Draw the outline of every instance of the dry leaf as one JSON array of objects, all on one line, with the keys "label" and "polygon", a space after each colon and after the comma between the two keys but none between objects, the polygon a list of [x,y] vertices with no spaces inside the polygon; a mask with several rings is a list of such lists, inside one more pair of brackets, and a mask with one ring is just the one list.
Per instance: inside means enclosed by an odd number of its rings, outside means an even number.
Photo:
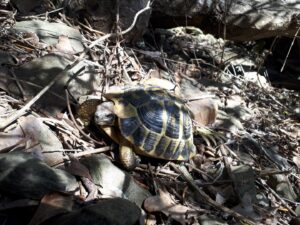
[{"label": "dry leaf", "polygon": [[5,201],[3,199],[0,208],[0,212],[3,211],[12,209],[19,208],[34,206],[38,206],[39,202],[40,201],[28,199],[21,199],[12,201],[11,200]]},{"label": "dry leaf", "polygon": [[52,130],[48,126],[44,124],[42,118],[37,118],[33,116],[20,117],[18,121],[19,125],[13,128],[13,129],[6,132],[0,132],[0,136],[4,141],[0,141],[0,152],[7,152],[13,149],[19,148],[28,150],[38,158],[42,160],[51,166],[56,164],[57,161],[62,160],[63,156],[62,152],[57,151],[58,149],[62,149],[63,147],[60,141]]},{"label": "dry leaf", "polygon": [[251,194],[250,195],[247,191],[242,198],[240,204],[239,204],[233,208],[233,210],[249,218],[250,218],[255,221],[260,221],[262,218],[259,213],[258,213],[255,211],[253,206]]},{"label": "dry leaf", "polygon": [[37,34],[33,32],[28,32],[24,33],[24,34],[23,38],[30,43],[35,46],[37,46],[39,43],[39,38]]},{"label": "dry leaf", "polygon": [[147,217],[145,221],[145,225],[156,225],[157,223],[156,219],[154,215],[147,215]]},{"label": "dry leaf", "polygon": [[159,196],[153,196],[146,199],[144,203],[144,208],[149,212],[155,212],[159,211],[179,222],[184,225],[187,221],[188,216],[193,216],[197,214],[198,213],[194,210],[190,208],[180,204],[176,203],[168,192],[161,189],[159,189]]},{"label": "dry leaf", "polygon": [[300,216],[293,218],[289,223],[289,225],[300,225]]},{"label": "dry leaf", "polygon": [[57,161],[62,161],[63,156],[62,152],[56,150],[60,149],[64,149],[60,141],[53,131],[48,126],[44,124],[42,119],[30,115],[30,116],[23,117],[19,118],[18,122],[20,126],[19,126],[14,130],[10,132],[12,133],[22,135],[29,139],[26,146],[30,149],[30,152],[50,166],[56,165]]},{"label": "dry leaf", "polygon": [[59,36],[58,42],[55,46],[56,50],[62,53],[71,54],[71,55],[75,54],[75,52],[68,37],[63,35]]},{"label": "dry leaf", "polygon": [[293,158],[293,162],[296,164],[299,169],[300,169],[300,157],[298,156],[294,156]]},{"label": "dry leaf", "polygon": [[187,103],[187,104],[189,108],[192,112],[194,116],[194,120],[200,124],[206,126],[214,123],[216,119],[218,111],[218,107],[216,103],[211,99],[198,99],[200,100],[191,101]]},{"label": "dry leaf", "polygon": [[92,180],[92,178],[90,174],[89,170],[86,166],[81,163],[80,163],[78,159],[70,155],[69,156],[71,162],[66,168],[67,171],[73,175],[88,178],[91,182]]},{"label": "dry leaf", "polygon": [[51,218],[59,214],[65,213],[71,211],[73,206],[73,201],[71,196],[64,195],[59,193],[53,193],[44,196],[41,201],[41,203],[37,210],[35,214],[28,225],[38,225]]}]

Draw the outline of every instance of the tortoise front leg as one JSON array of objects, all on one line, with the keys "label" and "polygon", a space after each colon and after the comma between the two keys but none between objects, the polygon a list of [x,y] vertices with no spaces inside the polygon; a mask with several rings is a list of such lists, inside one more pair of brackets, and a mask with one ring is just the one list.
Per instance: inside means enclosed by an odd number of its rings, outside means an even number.
[{"label": "tortoise front leg", "polygon": [[114,127],[110,126],[102,126],[102,128],[108,136],[112,138],[115,142],[119,144],[119,157],[123,166],[128,170],[132,170],[137,166],[138,162],[137,158],[133,150],[133,145],[128,141],[120,134],[119,130]]},{"label": "tortoise front leg", "polygon": [[125,138],[121,137],[120,136],[121,141],[120,139],[119,148],[120,154],[119,156],[122,164],[126,169],[131,170],[132,170],[137,166],[138,162],[137,158],[133,150],[133,148],[132,144],[128,142]]}]

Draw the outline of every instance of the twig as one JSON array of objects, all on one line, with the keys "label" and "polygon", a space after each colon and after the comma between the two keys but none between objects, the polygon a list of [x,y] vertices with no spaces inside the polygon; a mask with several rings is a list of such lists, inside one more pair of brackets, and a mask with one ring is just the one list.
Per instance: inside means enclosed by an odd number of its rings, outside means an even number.
[{"label": "twig", "polygon": [[[3,79],[7,80],[6,79],[18,81],[18,83],[24,83],[30,86],[35,87],[40,89],[44,88],[40,85],[38,85],[34,83],[30,82],[26,80],[21,79],[17,78],[14,74],[14,77],[10,77],[6,75],[0,75],[0,81],[1,79],[5,80]],[[48,91],[50,94],[60,99],[61,100],[66,100],[58,94],[52,91]],[[25,96],[24,93],[24,89],[22,92],[23,97]]]},{"label": "twig", "polygon": [[64,73],[75,66],[79,61],[75,61],[74,63],[67,65],[65,69],[58,74],[50,83],[46,86],[33,98],[22,108],[20,110],[16,111],[16,113],[7,118],[6,119],[0,126],[0,130],[5,128],[10,124],[19,118],[27,113],[27,111],[29,111],[31,106],[39,99],[40,99],[42,95],[48,91],[56,82],[58,80],[62,77]]},{"label": "twig", "polygon": [[101,153],[112,150],[114,148],[111,146],[107,146],[103,147],[95,149],[89,150],[85,150],[85,151],[73,154],[73,157],[77,158],[88,155]]},{"label": "twig", "polygon": [[82,26],[84,28],[90,32],[93,32],[99,35],[104,35],[104,33],[102,32],[89,27],[89,26],[86,25],[78,21],[78,24]]},{"label": "twig", "polygon": [[65,8],[57,8],[59,9],[55,9],[51,11],[35,15],[31,16],[18,16],[19,19],[41,19],[38,17],[43,17],[43,16],[47,18],[48,15],[54,13],[58,12],[63,10]]},{"label": "twig", "polygon": [[[117,34],[115,33],[109,33],[92,42],[81,54],[75,61],[67,65],[64,70],[59,73],[50,83],[46,86],[33,98],[22,108],[20,110],[16,111],[16,113],[7,118],[6,119],[0,126],[0,130],[4,129],[5,128],[10,124],[28,112],[33,104],[39,99],[68,71],[75,67],[83,58],[88,52],[89,50],[101,42],[111,37],[117,36]],[[149,0],[145,8],[137,12],[134,18],[133,22],[130,27],[120,33],[123,35],[131,31],[135,25],[137,20],[138,16],[144,12],[151,9],[150,5],[150,1]]]},{"label": "twig", "polygon": [[269,187],[263,179],[259,179],[261,185],[267,189],[269,191],[280,201],[282,205],[288,209],[293,216],[297,216],[297,213],[287,204],[285,200],[276,193],[273,189]]},{"label": "twig", "polygon": [[25,147],[27,141],[31,138],[28,137],[25,137],[15,143],[9,146],[5,147],[1,149],[0,148],[0,153],[7,153],[11,151],[17,147],[20,147],[22,143]]},{"label": "twig", "polygon": [[[155,174],[156,176],[165,177],[172,180],[172,181],[176,182],[178,175],[178,174],[173,171],[162,170],[158,173],[156,172]],[[142,164],[138,164],[140,165],[136,168],[135,167],[135,171],[141,171],[146,173],[150,173],[149,170],[149,165]],[[151,166],[152,171],[153,170],[155,169],[154,166]]]},{"label": "twig", "polygon": [[[103,147],[95,149],[90,150],[86,150],[82,152],[72,154],[73,157],[76,158],[82,157],[88,155],[101,153],[112,150],[113,148],[110,146],[106,146],[104,147]],[[51,164],[53,165],[51,166],[57,166],[67,161],[70,161],[70,159],[69,157],[65,157],[61,159],[59,159]]]},{"label": "twig", "polygon": [[265,61],[268,56],[270,55],[275,44],[277,39],[278,39],[278,36],[276,36],[272,42],[272,43],[267,54],[265,54],[264,59],[262,59],[257,68],[257,77],[260,85],[263,91],[266,93],[266,91],[260,80],[259,73],[259,72]]},{"label": "twig", "polygon": [[94,139],[89,136],[80,128],[76,122],[76,121],[72,112],[69,99],[69,95],[67,89],[65,89],[65,93],[67,102],[67,106],[69,113],[71,119],[73,123],[78,130],[83,136],[89,140],[90,140],[98,144],[102,145],[105,143],[101,142],[100,142]]},{"label": "twig", "polygon": [[207,94],[207,95],[194,96],[186,99],[185,101],[188,102],[195,101],[203,99],[207,99],[210,98],[208,99],[215,98],[216,98],[216,95],[211,95]]},{"label": "twig", "polygon": [[[90,144],[89,140],[86,141],[82,139],[82,136],[79,136],[78,132],[74,132],[75,130],[78,131],[78,129],[74,129],[77,127],[73,127],[71,126],[63,120],[61,121],[54,119],[46,118],[42,118],[43,122],[47,124],[48,125],[53,126],[59,131],[68,135],[75,142],[77,141],[81,143]],[[70,147],[69,145],[69,149],[72,149],[71,145]],[[60,151],[62,150],[56,149],[56,151]],[[75,148],[74,151],[77,151]],[[66,149],[63,150],[66,151]],[[67,144],[66,142],[65,144]]]},{"label": "twig", "polygon": [[296,38],[297,38],[298,34],[300,30],[300,25],[296,32],[293,39],[287,54],[286,55],[284,62],[281,68],[280,72],[282,72],[286,64],[286,62],[291,50]]},{"label": "twig", "polygon": [[300,205],[300,202],[294,201],[287,198],[282,197],[282,199],[288,202],[297,206],[298,205]]},{"label": "twig", "polygon": [[259,174],[259,177],[263,177],[267,176],[274,175],[282,174],[287,175],[291,174],[292,171],[288,170],[284,171],[276,171],[278,170],[274,171],[262,170],[258,170]]},{"label": "twig", "polygon": [[[146,6],[146,7],[141,10],[137,12],[131,25],[125,30],[120,33],[122,35],[124,35],[131,31],[134,27],[136,23],[137,19],[142,13],[151,9],[150,5],[150,1],[149,0]],[[109,33],[94,41],[89,45],[89,48],[91,48],[97,45],[101,42],[107,39],[113,37],[115,37],[119,34],[115,33]]]},{"label": "twig", "polygon": [[19,90],[20,91],[24,101],[25,98],[25,93],[22,85],[21,85],[19,80],[16,76],[13,70],[11,69],[10,68],[10,72],[14,79]]},{"label": "twig", "polygon": [[210,175],[204,171],[200,169],[195,167],[194,165],[187,163],[188,166],[195,171],[203,176],[204,175],[206,176],[211,180],[215,179]]},{"label": "twig", "polygon": [[224,206],[223,206],[216,202],[212,199],[202,190],[196,185],[191,176],[184,168],[180,167],[179,167],[173,163],[170,163],[170,165],[174,170],[182,175],[184,179],[192,189],[198,192],[203,199],[205,203],[208,203],[209,205],[227,213],[242,221],[244,221],[249,224],[251,225],[255,225],[256,223],[253,221],[230,209]]}]

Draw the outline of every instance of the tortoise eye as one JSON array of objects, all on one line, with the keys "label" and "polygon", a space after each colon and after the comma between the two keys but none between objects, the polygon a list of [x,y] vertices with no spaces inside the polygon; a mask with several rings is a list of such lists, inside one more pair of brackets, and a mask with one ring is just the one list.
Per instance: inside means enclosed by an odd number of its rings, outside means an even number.
[{"label": "tortoise eye", "polygon": [[112,114],[108,114],[105,116],[109,119],[114,119],[115,115],[111,113]]}]

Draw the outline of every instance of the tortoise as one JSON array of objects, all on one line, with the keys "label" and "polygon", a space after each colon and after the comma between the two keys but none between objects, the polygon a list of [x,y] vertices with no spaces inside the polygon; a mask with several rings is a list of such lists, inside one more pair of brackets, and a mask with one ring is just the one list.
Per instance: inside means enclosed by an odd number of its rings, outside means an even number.
[{"label": "tortoise", "polygon": [[120,152],[120,159],[125,168],[132,169],[136,166],[136,160],[135,153],[145,156],[169,160],[178,160],[180,161],[187,160],[195,155],[196,149],[193,140],[193,133],[192,120],[189,111],[182,100],[163,88],[150,85],[136,85],[129,87],[117,88],[106,93],[105,98],[110,101],[103,102],[97,106],[94,116],[94,122],[106,132],[113,140],[119,144]]}]

